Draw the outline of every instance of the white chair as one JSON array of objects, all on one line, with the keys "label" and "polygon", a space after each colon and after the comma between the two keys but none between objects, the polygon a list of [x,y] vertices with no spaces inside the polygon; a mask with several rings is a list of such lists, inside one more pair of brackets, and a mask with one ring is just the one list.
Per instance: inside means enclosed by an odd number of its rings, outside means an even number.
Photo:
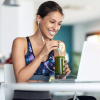
[{"label": "white chair", "polygon": [[16,83],[15,77],[13,69],[13,65],[11,64],[4,64],[4,83],[2,83],[1,88],[2,88],[2,92],[5,92],[1,94],[4,94],[4,100],[12,100],[14,92],[15,91],[6,87],[7,84]]}]

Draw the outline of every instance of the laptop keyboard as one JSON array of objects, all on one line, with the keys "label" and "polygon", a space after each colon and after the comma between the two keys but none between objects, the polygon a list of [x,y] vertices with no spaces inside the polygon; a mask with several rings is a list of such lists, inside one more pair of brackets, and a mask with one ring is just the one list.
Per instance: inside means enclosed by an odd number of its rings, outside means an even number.
[{"label": "laptop keyboard", "polygon": [[75,79],[52,79],[51,82],[54,83],[75,83]]}]

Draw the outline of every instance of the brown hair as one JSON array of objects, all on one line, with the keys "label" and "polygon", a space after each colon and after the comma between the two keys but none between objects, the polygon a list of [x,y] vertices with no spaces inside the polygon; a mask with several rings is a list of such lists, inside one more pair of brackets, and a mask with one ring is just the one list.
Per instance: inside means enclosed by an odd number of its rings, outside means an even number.
[{"label": "brown hair", "polygon": [[56,11],[60,12],[62,15],[63,17],[64,15],[62,9],[56,2],[52,1],[47,1],[43,3],[42,3],[39,8],[37,12],[37,16],[38,15],[42,16],[40,17],[43,18],[50,13]]}]

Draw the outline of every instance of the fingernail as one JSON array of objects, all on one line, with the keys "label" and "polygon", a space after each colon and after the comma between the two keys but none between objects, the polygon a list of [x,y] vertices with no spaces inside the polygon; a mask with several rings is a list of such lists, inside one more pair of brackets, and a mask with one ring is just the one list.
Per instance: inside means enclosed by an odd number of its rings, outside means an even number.
[{"label": "fingernail", "polygon": [[63,72],[66,73],[65,69]]},{"label": "fingernail", "polygon": [[63,71],[65,71],[65,68],[63,68]]}]

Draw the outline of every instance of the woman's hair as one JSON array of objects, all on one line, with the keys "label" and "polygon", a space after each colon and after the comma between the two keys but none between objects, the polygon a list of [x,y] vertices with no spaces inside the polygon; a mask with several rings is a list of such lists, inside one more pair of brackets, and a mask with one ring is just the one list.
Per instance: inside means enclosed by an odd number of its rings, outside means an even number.
[{"label": "woman's hair", "polygon": [[42,16],[40,17],[43,18],[50,13],[56,11],[60,12],[62,15],[63,16],[64,15],[62,9],[56,2],[52,1],[47,1],[43,3],[42,3],[39,8],[37,12],[37,16],[38,15]]}]

